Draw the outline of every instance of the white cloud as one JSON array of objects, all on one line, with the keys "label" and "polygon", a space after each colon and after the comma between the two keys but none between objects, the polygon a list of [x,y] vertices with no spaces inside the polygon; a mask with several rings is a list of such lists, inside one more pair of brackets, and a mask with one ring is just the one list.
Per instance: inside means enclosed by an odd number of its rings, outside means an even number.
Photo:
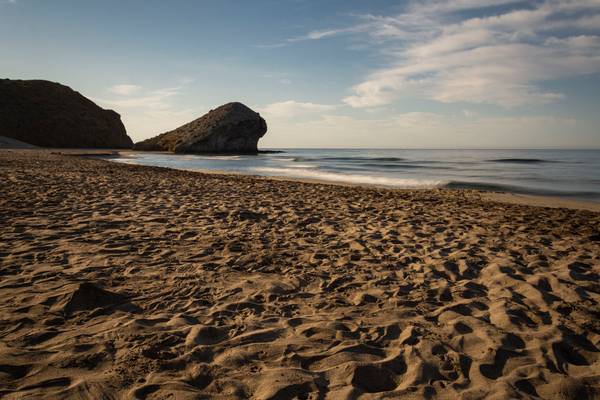
[{"label": "white cloud", "polygon": [[577,20],[574,25],[579,28],[592,30],[596,30],[600,29],[600,15],[595,15],[593,16],[583,17]]},{"label": "white cloud", "polygon": [[430,0],[414,4],[413,8],[427,9],[425,10],[430,13],[437,12],[441,12],[456,11],[472,9],[479,9],[488,7],[499,6],[518,2],[520,0],[446,0]]},{"label": "white cloud", "polygon": [[281,42],[270,44],[262,44],[256,45],[256,47],[266,49],[271,49],[283,47],[298,42],[317,40],[346,34],[350,34],[368,31],[368,25],[358,25],[344,28],[321,30],[317,30],[311,31],[304,35],[289,38]]},{"label": "white cloud", "polygon": [[600,47],[600,36],[586,35],[580,35],[578,36],[573,36],[565,38],[561,38],[551,37],[546,40],[546,45],[551,46],[568,46],[574,51],[580,49],[584,51],[594,49],[596,52]]},{"label": "white cloud", "polygon": [[[137,86],[132,90],[130,87],[135,85],[116,85],[122,87],[115,90],[116,86],[109,88],[109,91],[127,97],[122,97],[114,99],[95,99],[99,102],[108,106],[120,108],[138,108],[150,110],[164,110],[172,107],[169,99],[178,94],[182,87],[180,86],[158,89],[159,90],[148,91],[139,96],[127,96],[138,92],[142,89]],[[127,88],[123,88],[122,86],[127,86]]]},{"label": "white cloud", "polygon": [[145,90],[141,87],[134,85],[117,85],[110,87],[108,91],[118,96],[114,98],[93,98],[101,106],[114,109],[121,114],[128,132],[135,142],[170,130],[201,116],[206,110],[202,107],[193,110],[188,107],[177,106],[176,98],[193,79],[180,79],[181,85],[151,90]]},{"label": "white cloud", "polygon": [[333,110],[339,107],[338,105],[319,104],[308,102],[299,102],[292,100],[277,102],[265,106],[259,109],[259,111],[268,117],[277,118],[287,118],[317,113],[317,114]]},{"label": "white cloud", "polygon": [[141,86],[130,84],[117,84],[119,85],[115,85],[108,88],[108,91],[114,94],[126,96],[134,94],[138,92],[142,89]]},{"label": "white cloud", "polygon": [[345,34],[363,32],[368,29],[368,25],[358,25],[355,26],[344,28],[321,30],[314,30],[303,36],[296,37],[288,39],[287,38],[287,42],[295,42],[307,40],[317,40],[321,39],[340,35]]},{"label": "white cloud", "polygon": [[[523,3],[513,0],[458,0],[448,1],[435,0],[410,3],[401,14],[393,15],[360,15],[354,27],[315,31],[296,39],[317,40],[344,33],[364,36],[369,42],[377,45],[390,61],[387,66],[374,71],[361,82],[351,88],[351,93],[342,101],[355,108],[376,107],[389,104],[399,97],[421,97],[445,103],[463,102],[492,104],[511,107],[527,104],[544,104],[564,98],[563,94],[545,88],[543,82],[600,72],[600,47],[597,33],[600,29],[600,0],[553,0],[531,3],[524,7]],[[480,17],[463,17],[456,11],[481,10]],[[490,8],[496,6],[509,6],[501,8]]]}]

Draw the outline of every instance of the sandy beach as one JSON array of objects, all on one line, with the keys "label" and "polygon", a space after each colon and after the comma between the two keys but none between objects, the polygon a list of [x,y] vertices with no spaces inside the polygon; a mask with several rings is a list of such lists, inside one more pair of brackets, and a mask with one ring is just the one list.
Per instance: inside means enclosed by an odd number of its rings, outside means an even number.
[{"label": "sandy beach", "polygon": [[471,190],[394,190],[192,172],[128,165],[37,150],[0,150],[0,397],[8,399],[38,398],[59,399],[364,399],[387,398],[418,399],[600,399],[600,212],[544,202],[542,207]]}]

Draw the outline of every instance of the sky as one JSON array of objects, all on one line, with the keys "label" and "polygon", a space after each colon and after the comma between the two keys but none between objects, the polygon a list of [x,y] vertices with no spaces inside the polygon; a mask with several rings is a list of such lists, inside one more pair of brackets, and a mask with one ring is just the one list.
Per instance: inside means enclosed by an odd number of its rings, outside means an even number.
[{"label": "sky", "polygon": [[178,127],[229,101],[240,101],[259,112],[267,120],[268,132],[258,146],[269,148],[600,148],[600,0],[526,1],[498,0],[451,0],[393,1],[371,0],[180,0],[0,0],[0,77],[15,79],[45,79],[68,85],[103,107],[117,110],[134,142]]}]

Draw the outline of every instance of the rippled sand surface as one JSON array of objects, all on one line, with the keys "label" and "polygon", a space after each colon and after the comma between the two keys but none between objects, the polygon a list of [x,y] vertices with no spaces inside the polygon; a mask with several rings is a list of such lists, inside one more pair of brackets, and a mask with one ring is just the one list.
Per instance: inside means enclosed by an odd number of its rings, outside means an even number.
[{"label": "rippled sand surface", "polygon": [[124,165],[40,151],[1,151],[0,158],[0,398],[137,399],[357,399],[388,398],[419,399],[584,399],[600,397],[600,213],[494,202],[473,191],[428,190],[399,191],[295,182]]}]

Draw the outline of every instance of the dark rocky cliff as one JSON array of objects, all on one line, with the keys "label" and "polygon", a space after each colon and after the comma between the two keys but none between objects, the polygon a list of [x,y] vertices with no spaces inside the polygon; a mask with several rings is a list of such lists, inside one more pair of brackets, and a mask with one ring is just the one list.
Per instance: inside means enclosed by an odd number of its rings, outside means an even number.
[{"label": "dark rocky cliff", "polygon": [[10,137],[34,145],[48,147],[79,148],[131,148],[134,144],[128,135],[118,113],[103,109],[79,93],[64,85],[44,80],[20,80],[0,79],[0,136]]}]

